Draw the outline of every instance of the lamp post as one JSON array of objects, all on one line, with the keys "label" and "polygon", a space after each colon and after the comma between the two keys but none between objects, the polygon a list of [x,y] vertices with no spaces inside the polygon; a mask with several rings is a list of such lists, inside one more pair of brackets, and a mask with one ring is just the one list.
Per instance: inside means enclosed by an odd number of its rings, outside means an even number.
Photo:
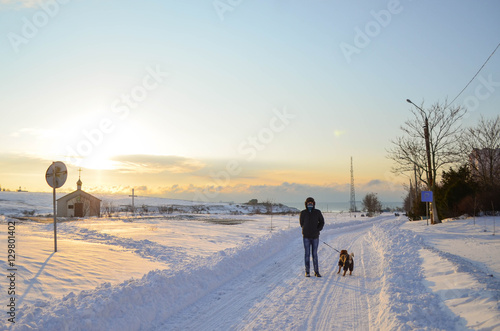
[{"label": "lamp post", "polygon": [[[433,191],[433,179],[432,168],[430,152],[430,143],[429,139],[428,120],[427,116],[424,110],[415,104],[409,99],[406,99],[407,102],[412,104],[413,105],[418,109],[421,111],[425,118],[424,132],[424,136],[426,148],[428,172],[428,187],[430,191]],[[433,202],[431,202],[430,215],[431,221],[432,219],[432,224],[434,224],[433,206]]]}]

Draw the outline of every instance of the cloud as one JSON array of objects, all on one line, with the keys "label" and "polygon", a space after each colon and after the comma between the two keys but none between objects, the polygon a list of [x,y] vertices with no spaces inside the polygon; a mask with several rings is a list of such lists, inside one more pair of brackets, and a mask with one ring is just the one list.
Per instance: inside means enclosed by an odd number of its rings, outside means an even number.
[{"label": "cloud", "polygon": [[0,153],[0,186],[4,189],[16,189],[20,186],[31,191],[34,186],[50,189],[45,179],[45,174],[52,161],[38,156],[20,153],[16,154],[10,153]]},{"label": "cloud", "polygon": [[378,179],[375,179],[370,181],[363,186],[368,187],[376,186],[383,185],[387,184],[383,181]]},{"label": "cloud", "polygon": [[10,154],[2,153],[0,156],[0,175],[7,176],[14,174],[20,174],[26,177],[38,172],[43,171],[42,175],[44,175],[47,168],[51,165],[52,161],[34,155],[22,154],[23,153],[15,154]]},{"label": "cloud", "polygon": [[[348,202],[350,198],[350,184],[336,184],[314,185],[296,183],[284,182],[276,185],[252,185],[246,184],[224,185],[195,185],[191,184],[183,186],[178,185],[155,187],[157,188],[148,187],[149,194],[170,198],[183,199],[204,202],[232,201],[239,202],[245,202],[255,198],[261,201],[270,200],[277,203],[296,202],[302,202],[307,196],[313,196],[318,202]],[[400,192],[394,192],[382,189],[372,190],[360,189],[356,191],[358,203],[366,193],[373,191],[377,192],[382,201],[401,201]]]},{"label": "cloud", "polygon": [[112,161],[118,162],[117,166],[119,171],[125,173],[156,173],[167,172],[179,174],[182,173],[191,173],[201,169],[206,166],[202,161],[186,157],[166,155],[120,155],[112,158]]},{"label": "cloud", "polygon": [[[322,183],[315,184],[286,181],[278,181],[271,176],[262,176],[259,172],[260,168],[253,173],[251,181],[238,175],[227,180],[222,176],[216,181],[210,174],[210,169],[216,169],[218,160],[201,160],[179,156],[157,155],[122,155],[113,157],[113,164],[119,167],[113,170],[94,169],[83,167],[82,180],[86,191],[96,194],[130,194],[133,187],[136,194],[197,201],[208,201],[212,202],[225,201],[245,202],[255,198],[261,201],[270,200],[279,203],[302,203],[307,196],[312,196],[319,202],[348,202],[350,198],[350,183]],[[0,157],[0,178],[2,187],[15,189],[20,185],[31,191],[36,190],[46,191],[50,189],[45,180],[44,173],[53,161],[36,155],[2,153]],[[405,189],[389,179],[373,179],[363,183],[357,182],[355,187],[356,199],[359,203],[367,193],[373,192],[378,194],[382,202],[401,201]],[[78,177],[78,167],[67,164],[70,175],[66,184],[60,191],[73,191]],[[286,177],[293,178],[302,178],[295,174]],[[268,169],[273,169],[271,164]]]},{"label": "cloud", "polygon": [[33,136],[38,139],[51,138],[59,136],[61,134],[54,130],[45,129],[33,128],[22,128],[10,134],[11,136],[16,138],[26,136],[26,135]]},{"label": "cloud", "polygon": [[359,185],[359,188],[364,191],[368,192],[387,191],[401,191],[403,187],[404,186],[399,183],[398,183],[388,180],[375,179],[371,180],[366,183]]},{"label": "cloud", "polygon": [[348,201],[349,197],[349,184],[335,185],[312,185],[284,182],[278,185],[250,185],[246,184],[224,185],[207,185],[203,186],[199,185],[192,185],[183,186],[175,185],[164,187],[159,187],[156,194],[164,197],[175,198],[199,201],[209,201],[213,202],[222,201],[235,201],[244,202],[254,198],[262,201],[267,200],[271,200],[275,202],[295,202],[302,201],[308,196],[313,196],[319,201]]}]

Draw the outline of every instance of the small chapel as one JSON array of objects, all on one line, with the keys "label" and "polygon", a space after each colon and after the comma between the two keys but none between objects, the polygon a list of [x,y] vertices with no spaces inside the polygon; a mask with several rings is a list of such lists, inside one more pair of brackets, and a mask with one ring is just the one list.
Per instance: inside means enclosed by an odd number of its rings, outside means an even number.
[{"label": "small chapel", "polygon": [[57,217],[88,217],[95,216],[100,217],[100,208],[101,200],[82,190],[82,182],[79,175],[77,183],[77,190],[57,199]]}]

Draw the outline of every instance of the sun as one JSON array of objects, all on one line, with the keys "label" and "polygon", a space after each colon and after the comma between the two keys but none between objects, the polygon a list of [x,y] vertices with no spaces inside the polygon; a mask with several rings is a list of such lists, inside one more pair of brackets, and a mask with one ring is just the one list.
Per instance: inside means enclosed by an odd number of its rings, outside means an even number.
[{"label": "sun", "polygon": [[109,156],[106,156],[94,154],[94,155],[82,157],[68,156],[66,158],[65,163],[72,166],[95,170],[113,170],[118,169],[119,165],[117,161],[113,161]]}]

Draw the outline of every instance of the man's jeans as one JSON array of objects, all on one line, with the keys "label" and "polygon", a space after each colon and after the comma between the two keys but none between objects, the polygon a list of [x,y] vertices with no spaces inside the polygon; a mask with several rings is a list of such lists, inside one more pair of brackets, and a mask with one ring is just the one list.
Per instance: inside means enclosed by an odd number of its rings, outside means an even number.
[{"label": "man's jeans", "polygon": [[305,250],[305,271],[309,273],[310,271],[310,262],[311,246],[312,248],[313,266],[315,272],[319,272],[318,258],[317,251],[319,244],[319,238],[314,239],[304,238],[303,237],[303,241]]}]

